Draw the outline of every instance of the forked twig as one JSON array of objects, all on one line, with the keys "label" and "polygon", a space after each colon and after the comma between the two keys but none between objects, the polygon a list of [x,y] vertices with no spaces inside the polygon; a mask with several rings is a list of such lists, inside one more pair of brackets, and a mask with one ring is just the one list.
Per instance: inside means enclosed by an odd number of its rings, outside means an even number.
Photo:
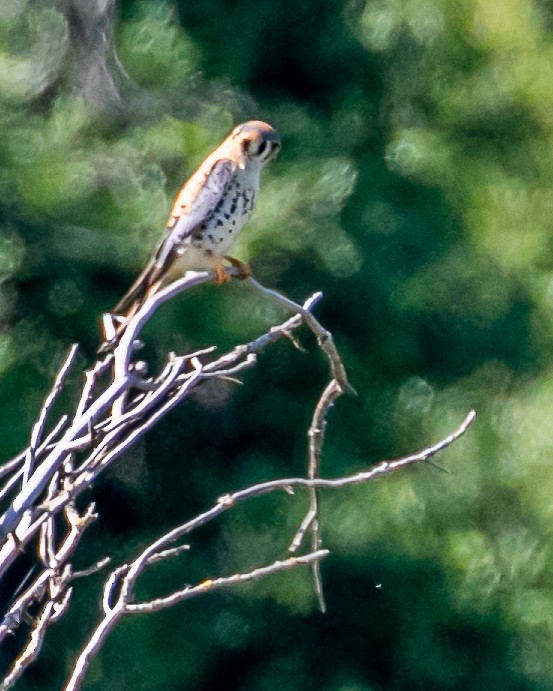
[{"label": "forked twig", "polygon": [[34,466],[36,450],[40,445],[47,417],[54,403],[62,388],[74,362],[78,352],[78,345],[73,343],[64,362],[55,379],[54,384],[44,403],[37,421],[33,427],[29,448],[26,455],[23,471],[23,485],[27,482],[33,470]]},{"label": "forked twig", "polygon": [[[308,479],[317,479],[320,474],[321,456],[327,422],[326,417],[334,401],[344,392],[335,379],[332,379],[323,392],[316,406],[311,424],[308,431]],[[322,543],[320,532],[318,489],[313,487],[309,489],[310,500],[308,510],[289,547],[289,551],[295,553],[301,545],[306,532],[310,529],[312,534],[311,549],[319,549]],[[320,570],[320,562],[313,562],[312,567],[316,595],[319,603],[319,607],[322,612],[326,612],[326,607]]]},{"label": "forked twig", "polygon": [[[92,659],[117,621],[125,614],[152,612],[214,590],[257,579],[304,564],[312,568],[320,609],[325,609],[319,562],[329,553],[320,546],[318,490],[337,488],[367,481],[430,458],[457,439],[474,419],[472,412],[455,432],[434,446],[406,458],[381,463],[375,467],[346,477],[331,479],[320,478],[321,458],[328,413],[337,397],[353,390],[331,335],[311,313],[323,294],[315,293],[302,306],[248,278],[245,284],[292,313],[290,317],[252,340],[216,355],[211,347],[188,355],[170,355],[157,376],[147,377],[147,369],[135,362],[135,344],[143,327],[162,304],[179,293],[212,280],[213,272],[186,275],[152,296],[130,320],[116,349],[87,370],[73,413],[62,415],[46,435],[46,421],[76,359],[77,345],[72,347],[35,422],[28,448],[0,468],[0,477],[4,478],[0,493],[0,578],[25,549],[29,555],[31,544],[38,548],[37,564],[6,608],[4,619],[0,624],[0,640],[20,627],[31,607],[35,613],[27,638],[2,687],[8,688],[38,654],[47,628],[61,617],[69,606],[74,581],[104,568],[110,557],[76,573],[70,562],[85,530],[97,517],[92,503],[81,514],[76,511],[76,500],[102,472],[206,379],[233,377],[256,364],[257,353],[305,324],[314,334],[328,363],[330,379],[317,402],[308,432],[308,476],[262,482],[221,498],[212,508],[167,533],[145,548],[135,560],[114,570],[104,586],[104,618],[93,633],[72,673],[66,689],[77,689]],[[144,571],[154,563],[176,558],[189,547],[179,543],[188,534],[244,501],[270,492],[305,487],[310,495],[309,509],[290,546],[291,552],[298,552],[308,531],[312,533],[309,553],[294,555],[248,572],[214,577],[145,602],[134,602],[135,584]],[[234,267],[228,269],[229,276],[237,273]]]},{"label": "forked twig", "polygon": [[[260,293],[283,307],[289,311],[299,314],[315,335],[319,345],[327,358],[329,365],[332,377],[339,385],[342,393],[347,393],[356,394],[356,392],[349,382],[346,371],[333,339],[332,334],[322,326],[309,310],[308,310],[277,292],[271,289],[266,288],[250,276],[249,278],[245,279],[245,283]],[[322,296],[322,293],[316,294],[319,300]]]},{"label": "forked twig", "polygon": [[[475,413],[471,411],[457,429],[437,443],[414,454],[390,461],[383,461],[372,469],[335,479],[311,478],[288,478],[259,483],[220,498],[212,508],[168,532],[149,545],[130,563],[119,567],[112,572],[104,587],[103,604],[104,616],[83,648],[73,669],[65,691],[76,691],[80,686],[92,661],[110,633],[121,618],[128,614],[151,613],[221,588],[258,579],[301,564],[313,565],[329,554],[328,550],[318,549],[304,555],[283,560],[247,573],[205,580],[195,586],[186,586],[165,596],[139,603],[134,601],[134,590],[138,579],[150,564],[163,559],[162,554],[170,545],[243,502],[287,487],[303,487],[313,490],[319,488],[339,488],[379,478],[407,466],[426,461],[461,437],[475,418]],[[168,558],[173,556],[169,550]]]},{"label": "forked twig", "polygon": [[[156,612],[186,600],[218,590],[257,580],[302,565],[318,562],[329,554],[328,549],[319,551],[297,557],[293,557],[244,573],[235,574],[231,576],[205,580],[195,586],[188,586],[166,597],[143,603],[130,603],[130,594],[135,581],[140,572],[131,573],[135,563],[120,570],[116,577],[112,577],[105,586],[103,599],[104,617],[83,649],[76,661],[64,691],[77,691],[81,686],[90,665],[108,635],[122,617],[127,614],[148,613]],[[137,561],[143,563],[141,554]],[[117,596],[114,591],[120,592]]]}]

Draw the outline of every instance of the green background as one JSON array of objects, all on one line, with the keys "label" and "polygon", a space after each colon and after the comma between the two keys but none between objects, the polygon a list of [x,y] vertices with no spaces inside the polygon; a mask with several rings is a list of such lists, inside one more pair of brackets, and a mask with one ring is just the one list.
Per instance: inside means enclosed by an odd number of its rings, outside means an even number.
[{"label": "green background", "polygon": [[[307,569],[196,600],[160,614],[125,619],[109,638],[87,678],[86,689],[275,690],[374,691],[384,689],[553,689],[553,428],[553,242],[553,16],[550,3],[527,0],[302,0],[198,0],[194,2],[120,2],[112,29],[117,55],[107,59],[119,96],[79,78],[95,61],[90,39],[67,4],[2,0],[0,14],[0,452],[7,459],[25,445],[42,400],[70,342],[82,343],[80,369],[90,362],[98,341],[98,316],[116,302],[142,266],[161,234],[173,197],[187,175],[236,123],[253,118],[267,119],[281,133],[283,152],[265,172],[255,219],[242,234],[233,254],[251,261],[256,278],[300,301],[319,289],[325,294],[316,314],[333,333],[359,396],[340,399],[330,414],[322,471],[329,477],[344,474],[431,444],[453,429],[472,407],[479,416],[466,437],[439,457],[449,474],[424,466],[360,487],[322,494],[322,530],[332,554],[322,567],[329,613],[318,613]],[[218,495],[261,480],[304,473],[307,425],[328,373],[309,333],[300,332],[305,354],[286,341],[264,352],[242,382],[207,385],[166,419],[93,488],[101,518],[88,532],[77,561],[82,566],[107,553],[122,563],[158,534],[211,505]],[[191,550],[176,563],[152,569],[138,595],[155,596],[184,583],[246,570],[282,557],[308,500],[302,494],[258,499],[194,536]],[[220,287],[206,285],[162,308],[144,335],[153,367],[168,349],[184,352],[213,343],[223,348],[255,336],[285,315],[236,282]],[[99,615],[100,575],[76,583],[72,613],[48,632],[43,654],[17,688],[57,689]]]}]

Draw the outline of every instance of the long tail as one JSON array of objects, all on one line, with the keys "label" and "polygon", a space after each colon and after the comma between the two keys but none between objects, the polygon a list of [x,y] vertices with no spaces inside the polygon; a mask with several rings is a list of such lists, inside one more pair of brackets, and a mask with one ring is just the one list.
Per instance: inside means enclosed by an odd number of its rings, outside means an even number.
[{"label": "long tail", "polygon": [[151,261],[140,274],[128,290],[115,306],[112,311],[113,314],[125,314],[137,301],[141,307],[151,289],[159,278],[155,275],[159,272],[154,261]]},{"label": "long tail", "polygon": [[112,352],[118,345],[124,333],[130,319],[137,310],[132,307],[128,315],[122,318],[122,320],[117,324],[114,335],[109,338],[107,338],[105,333],[104,335],[105,340],[101,344],[97,350],[98,355],[103,355]]},{"label": "long tail", "polygon": [[155,292],[161,282],[159,279],[159,269],[152,260],[137,278],[129,289],[112,310],[111,314],[120,319],[114,336],[104,341],[99,348],[97,352],[100,354],[111,352],[118,344],[125,331],[127,325],[130,320],[142,306],[150,295]]}]

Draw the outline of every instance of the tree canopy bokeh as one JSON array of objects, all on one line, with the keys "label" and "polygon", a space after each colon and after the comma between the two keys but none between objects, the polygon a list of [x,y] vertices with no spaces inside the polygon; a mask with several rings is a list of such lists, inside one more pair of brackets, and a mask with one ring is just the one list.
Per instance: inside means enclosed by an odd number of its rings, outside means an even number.
[{"label": "tree canopy bokeh", "polygon": [[[479,412],[475,426],[440,459],[450,474],[422,467],[377,483],[322,496],[323,534],[334,554],[322,565],[329,613],[317,613],[307,570],[212,596],[163,613],[122,622],[88,677],[86,689],[321,689],[332,691],[391,689],[549,689],[553,687],[553,431],[549,423],[553,415],[553,15],[549,4],[536,0],[349,0],[196,0],[125,0],[102,15],[100,2],[2,0],[0,7],[0,442],[4,459],[23,447],[54,373],[71,341],[83,343],[82,366],[98,344],[98,316],[118,301],[160,237],[173,197],[185,178],[237,122],[260,117],[274,125],[284,141],[280,158],[265,172],[255,219],[244,231],[234,254],[251,262],[257,278],[298,300],[322,289],[321,321],[333,332],[359,396],[340,400],[330,415],[322,472],[333,476],[423,447],[451,430],[471,407]],[[111,550],[123,561],[157,533],[209,505],[222,493],[258,480],[304,472],[306,429],[325,367],[304,333],[306,355],[283,343],[261,356],[258,368],[244,375],[244,386],[209,387],[167,419],[95,488],[102,519],[89,533],[83,565]],[[304,507],[302,498],[272,497],[238,510],[195,540],[184,565],[162,567],[147,588],[251,568],[286,547]],[[164,306],[146,337],[150,356],[250,338],[281,314],[235,283],[203,287]],[[74,611],[48,634],[45,651],[17,688],[57,689],[97,615],[99,576],[77,584]]]}]

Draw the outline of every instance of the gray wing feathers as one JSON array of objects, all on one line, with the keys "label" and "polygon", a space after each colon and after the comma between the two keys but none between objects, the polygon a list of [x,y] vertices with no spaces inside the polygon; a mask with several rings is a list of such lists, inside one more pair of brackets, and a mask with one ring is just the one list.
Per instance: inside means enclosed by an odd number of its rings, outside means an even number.
[{"label": "gray wing feathers", "polygon": [[182,245],[183,241],[193,233],[195,229],[211,217],[220,202],[229,183],[236,166],[232,161],[223,159],[214,164],[195,200],[190,205],[190,210],[181,216],[175,224],[164,236],[156,249],[155,258],[156,267],[165,267],[168,258]]},{"label": "gray wing feathers", "polygon": [[[147,293],[155,284],[160,282],[175,259],[182,244],[196,229],[209,219],[222,199],[226,189],[236,168],[236,164],[230,160],[224,159],[216,161],[202,185],[200,181],[200,190],[195,199],[189,203],[189,211],[181,215],[173,226],[168,228],[155,250],[153,257],[127,292],[114,308],[113,312],[117,314],[125,313],[136,301],[142,302]],[[178,206],[181,199],[194,192],[190,187],[194,180],[194,175],[185,186],[177,199],[173,213]]]}]

